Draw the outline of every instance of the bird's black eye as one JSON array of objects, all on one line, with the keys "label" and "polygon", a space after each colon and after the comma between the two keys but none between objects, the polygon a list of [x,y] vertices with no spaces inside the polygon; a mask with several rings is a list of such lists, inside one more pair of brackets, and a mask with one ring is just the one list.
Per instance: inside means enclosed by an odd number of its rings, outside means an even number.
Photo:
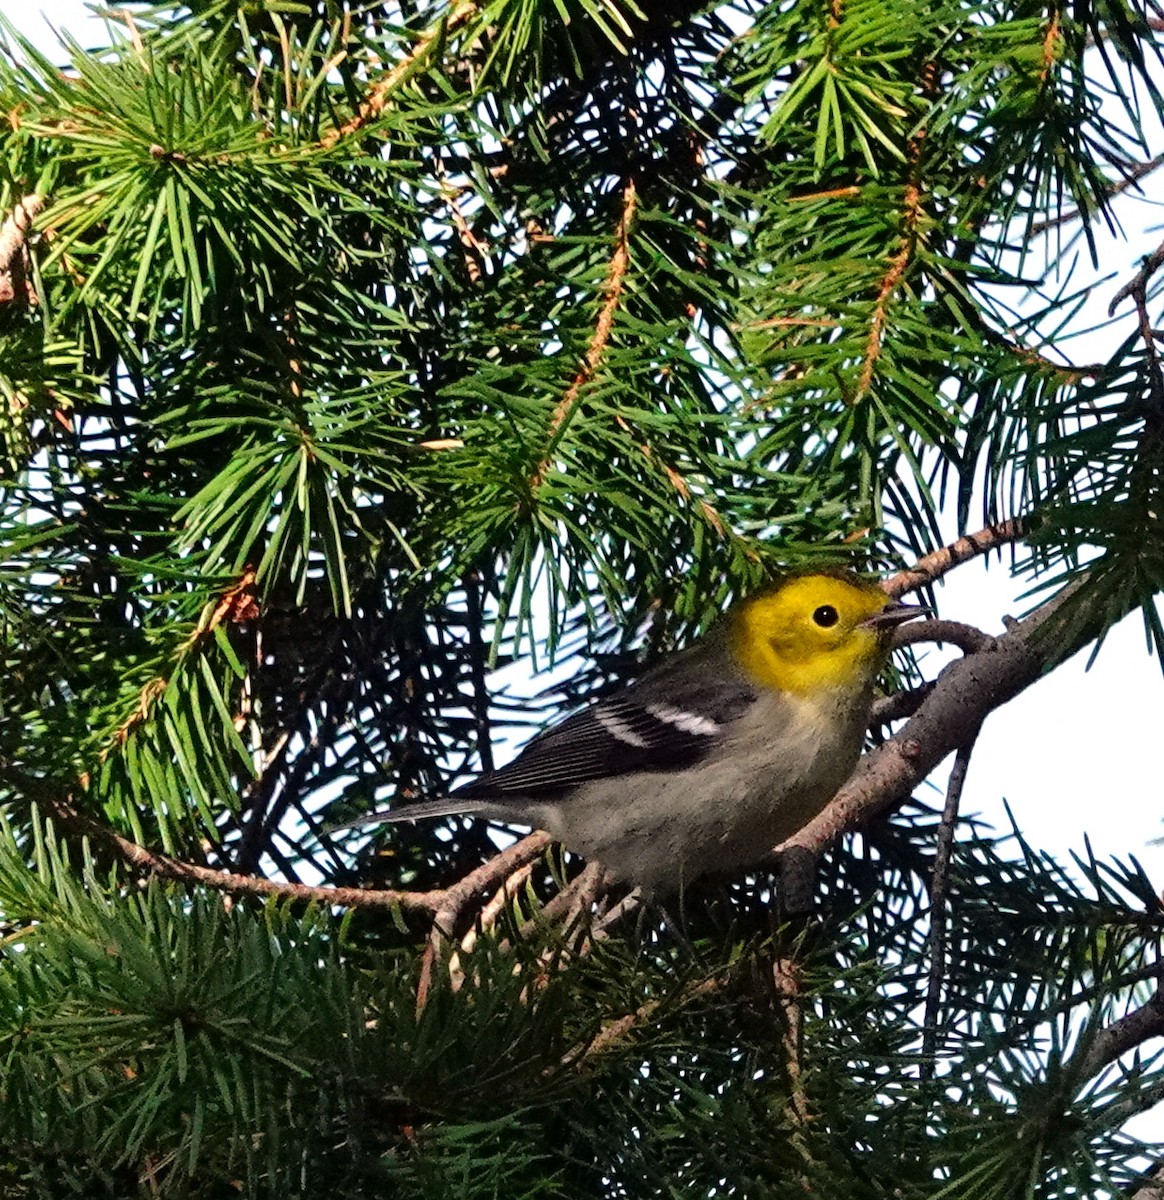
[{"label": "bird's black eye", "polygon": [[819,627],[828,628],[835,626],[839,619],[839,615],[837,609],[830,605],[821,605],[815,609],[812,615],[814,621]]}]

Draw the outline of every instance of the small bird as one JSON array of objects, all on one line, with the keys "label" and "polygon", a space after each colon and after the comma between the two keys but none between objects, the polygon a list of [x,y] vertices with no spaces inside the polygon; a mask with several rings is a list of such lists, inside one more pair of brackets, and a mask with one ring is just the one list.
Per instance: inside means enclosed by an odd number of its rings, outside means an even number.
[{"label": "small bird", "polygon": [[701,643],[667,658],[626,688],[587,707],[536,736],[513,761],[474,780],[443,799],[372,814],[340,827],[464,814],[547,830],[570,850],[601,863],[613,876],[657,897],[673,893],[704,874],[739,870],[755,864],[817,814],[850,775],[859,757],[870,716],[875,679],[888,657],[892,628],[928,610],[892,601],[881,589],[850,574],[811,573],[791,576],[745,599],[716,624]]}]

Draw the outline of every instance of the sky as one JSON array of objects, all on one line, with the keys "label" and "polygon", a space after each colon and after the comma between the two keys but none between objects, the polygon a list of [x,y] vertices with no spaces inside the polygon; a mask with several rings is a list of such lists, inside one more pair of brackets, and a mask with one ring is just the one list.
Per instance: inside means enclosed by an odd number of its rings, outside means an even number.
[{"label": "sky", "polygon": [[[1164,836],[1164,772],[1160,767],[1160,744],[1164,737],[1164,678],[1159,661],[1148,654],[1141,616],[1134,614],[1109,634],[1093,666],[1085,671],[1086,653],[1064,665],[989,718],[975,748],[963,797],[962,813],[978,815],[999,829],[1009,829],[1004,800],[1032,845],[1062,858],[1073,852],[1084,854],[1086,836],[1097,855],[1135,856],[1144,864],[1160,889],[1164,891],[1164,847],[1151,844]],[[1099,322],[1116,291],[1129,277],[1140,257],[1156,247],[1164,235],[1164,171],[1145,179],[1143,199],[1125,194],[1118,207],[1127,238],[1100,234],[1102,268],[1113,273],[1075,323],[1079,329]],[[989,632],[1002,632],[1003,615],[1020,615],[1028,605],[1018,598],[1028,587],[1027,581],[1010,579],[1005,561],[976,560],[955,570],[937,592],[942,616],[969,622]],[[0,13],[48,52],[55,46],[48,22],[73,34],[82,44],[104,41],[103,27],[81,0],[0,0]],[[1127,324],[1081,337],[1069,347],[1076,362],[1106,358]],[[948,764],[933,776],[932,784],[944,786]],[[951,656],[934,650],[928,661],[935,665]],[[940,806],[940,792],[935,788],[928,797]],[[1164,143],[1157,130],[1156,149]]]}]

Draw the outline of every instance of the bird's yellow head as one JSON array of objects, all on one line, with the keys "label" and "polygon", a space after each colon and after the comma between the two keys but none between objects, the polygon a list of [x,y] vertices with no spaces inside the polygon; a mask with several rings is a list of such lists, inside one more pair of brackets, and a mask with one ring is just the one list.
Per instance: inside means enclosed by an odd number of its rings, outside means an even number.
[{"label": "bird's yellow head", "polygon": [[750,597],[737,608],[730,620],[728,635],[731,654],[750,676],[765,687],[804,696],[869,687],[889,653],[889,635],[893,626],[923,610],[895,603],[880,589],[853,576],[808,574],[787,578],[775,586]]}]

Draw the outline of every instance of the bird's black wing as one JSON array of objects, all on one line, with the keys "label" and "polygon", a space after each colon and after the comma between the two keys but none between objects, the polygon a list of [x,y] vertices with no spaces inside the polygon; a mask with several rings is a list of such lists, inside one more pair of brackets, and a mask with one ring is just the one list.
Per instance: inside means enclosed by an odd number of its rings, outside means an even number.
[{"label": "bird's black wing", "polygon": [[631,687],[568,718],[534,738],[514,761],[456,790],[455,797],[504,799],[506,795],[552,796],[585,781],[635,771],[674,770],[695,764],[719,743],[727,729],[756,699],[756,690],[743,680],[701,681],[687,679],[683,688]]}]

